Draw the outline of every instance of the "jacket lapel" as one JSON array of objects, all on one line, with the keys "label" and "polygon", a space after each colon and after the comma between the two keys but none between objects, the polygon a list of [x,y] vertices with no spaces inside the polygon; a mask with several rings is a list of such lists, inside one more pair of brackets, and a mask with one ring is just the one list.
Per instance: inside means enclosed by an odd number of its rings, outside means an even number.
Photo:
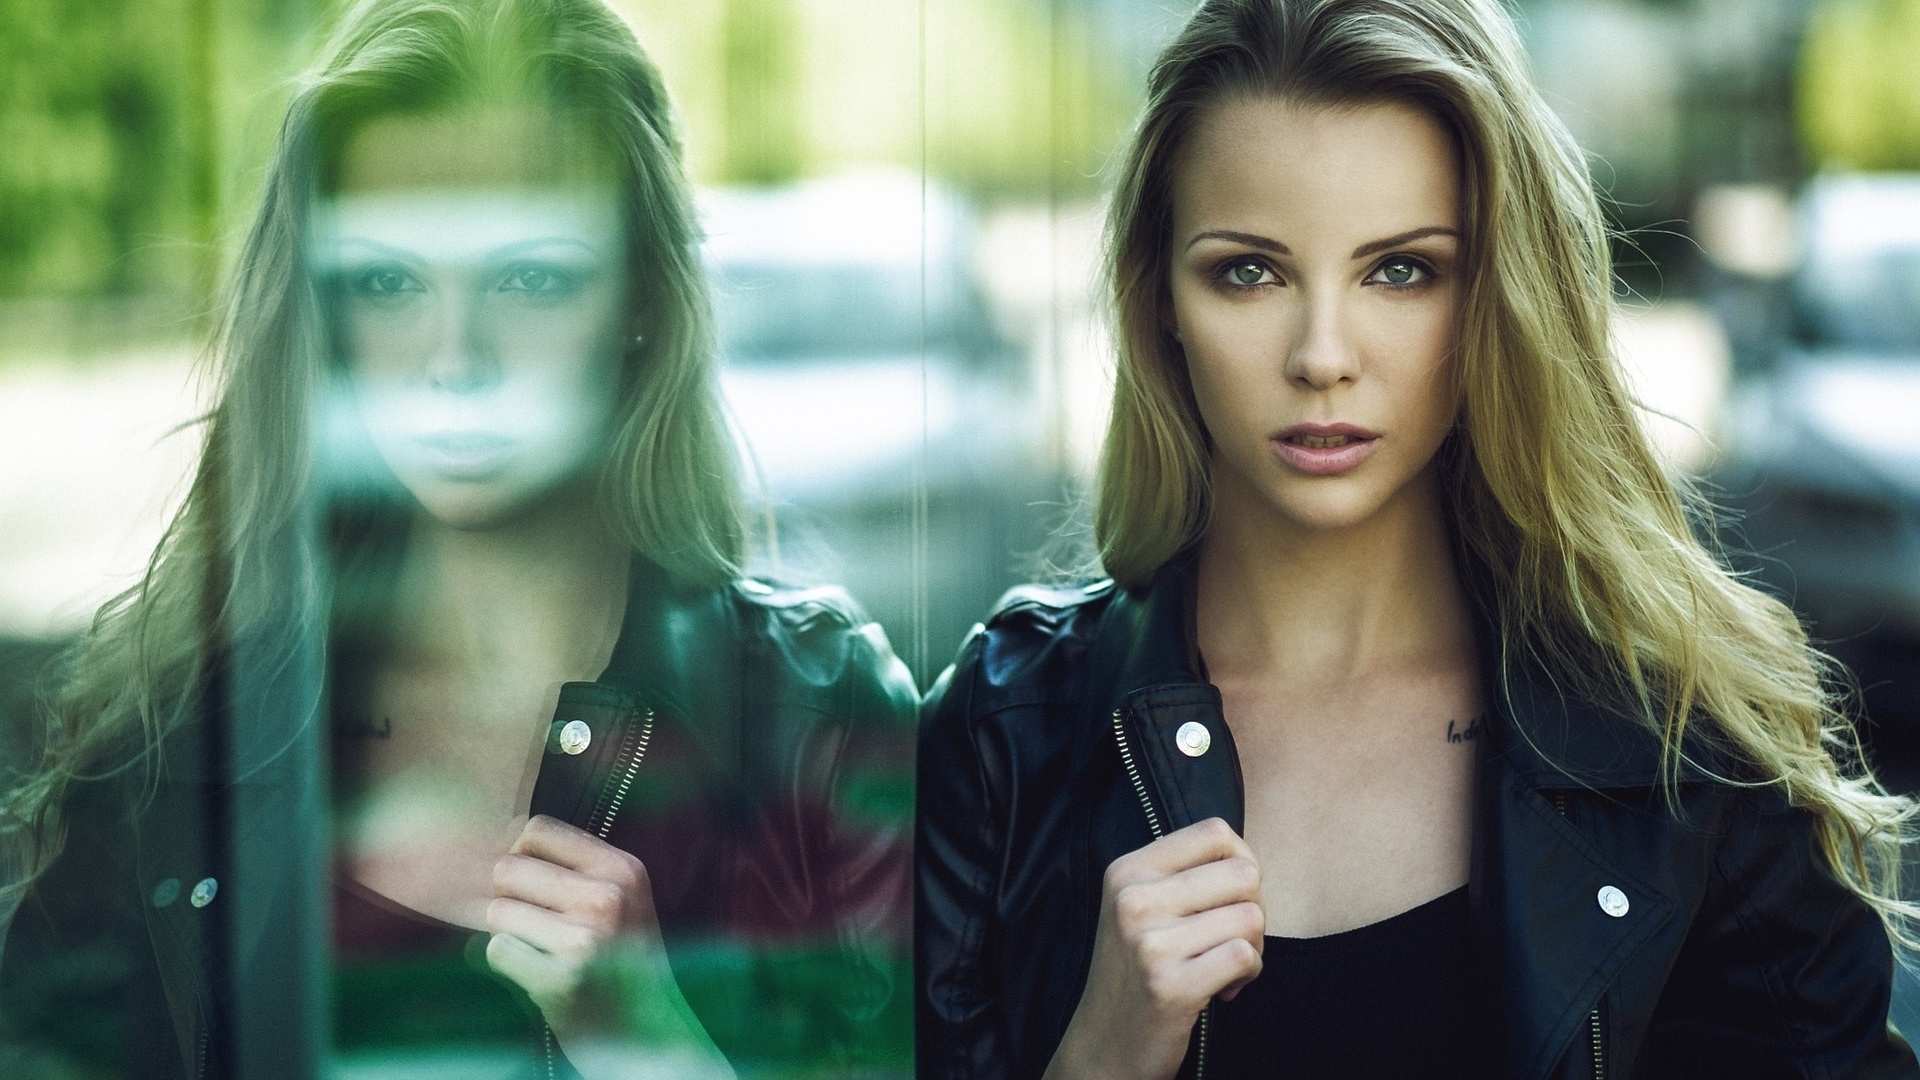
[{"label": "jacket lapel", "polygon": [[674,581],[652,561],[636,556],[630,565],[627,606],[607,668],[597,681],[563,684],[528,810],[587,828],[628,735],[652,708],[659,728],[672,727],[676,737],[689,737],[702,748],[701,759],[712,767],[735,758],[744,687],[738,673],[746,669],[737,644],[743,637],[732,624],[727,589],[692,589]]},{"label": "jacket lapel", "polygon": [[[1494,1018],[1491,1049],[1495,1074],[1527,1080],[1551,1075],[1623,969],[1651,946],[1676,950],[1686,929],[1679,898],[1657,885],[1658,869],[1645,867],[1644,844],[1609,827],[1614,815],[1592,812],[1576,823],[1555,804],[1581,791],[1636,803],[1660,796],[1661,741],[1634,718],[1566,694],[1536,669],[1490,664],[1487,686],[1490,723],[1479,748],[1470,893],[1485,1015]],[[1702,778],[1702,767],[1691,758],[1679,766],[1682,782]],[[1482,635],[1482,654],[1498,653],[1497,639]],[[1602,891],[1618,891],[1611,909],[1602,903]]]},{"label": "jacket lapel", "polygon": [[1137,772],[1143,798],[1149,799],[1162,834],[1213,817],[1222,817],[1238,832],[1244,832],[1244,792],[1237,750],[1225,723],[1219,691],[1195,671],[1187,596],[1192,572],[1192,555],[1184,553],[1161,568],[1147,591],[1116,596],[1094,645],[1089,667],[1097,686],[1107,689],[1092,700],[1104,703],[1104,716],[1120,725],[1118,733],[1103,723],[1096,739],[1124,738],[1123,754],[1133,759],[1126,767]]}]

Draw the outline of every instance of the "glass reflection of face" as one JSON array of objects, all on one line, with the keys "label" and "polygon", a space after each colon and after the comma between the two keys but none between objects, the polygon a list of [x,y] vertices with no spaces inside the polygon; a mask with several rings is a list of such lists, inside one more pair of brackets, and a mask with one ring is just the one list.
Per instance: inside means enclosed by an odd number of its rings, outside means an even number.
[{"label": "glass reflection of face", "polygon": [[337,338],[361,420],[380,458],[429,515],[456,528],[489,528],[527,512],[598,460],[608,437],[622,351],[637,328],[628,326],[625,233],[615,189],[591,168],[549,113],[526,110],[394,116],[368,121],[345,142],[336,197],[316,209],[316,250],[330,272]]}]

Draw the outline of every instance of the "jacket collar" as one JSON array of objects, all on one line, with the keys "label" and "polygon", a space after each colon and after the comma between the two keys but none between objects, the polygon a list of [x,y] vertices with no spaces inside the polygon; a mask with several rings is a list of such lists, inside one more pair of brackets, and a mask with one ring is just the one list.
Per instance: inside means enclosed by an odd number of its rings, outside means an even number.
[{"label": "jacket collar", "polygon": [[[1521,645],[1503,645],[1486,574],[1468,572],[1466,584],[1474,603],[1475,634],[1489,716],[1487,757],[1534,789],[1655,787],[1663,782],[1662,739],[1622,703],[1592,700],[1565,687],[1537,659],[1523,654]],[[1152,697],[1142,692],[1208,683],[1197,666],[1190,607],[1197,565],[1196,549],[1188,548],[1162,566],[1143,590],[1118,590],[1093,644],[1090,668],[1098,688],[1108,689],[1107,709]],[[1696,731],[1690,731],[1675,776],[1682,782],[1708,779],[1725,768],[1722,760]]]},{"label": "jacket collar", "polygon": [[597,681],[639,697],[641,701],[683,717],[700,715],[733,716],[740,689],[737,678],[717,677],[716,666],[738,658],[727,655],[730,644],[739,642],[729,588],[699,588],[677,581],[653,562],[636,554],[630,566],[627,606],[608,666]]},{"label": "jacket collar", "polygon": [[1115,594],[1091,647],[1089,669],[1097,695],[1105,691],[1107,708],[1117,707],[1141,691],[1164,686],[1190,686],[1208,682],[1197,670],[1189,607],[1196,560],[1191,548],[1162,565],[1146,588],[1132,592],[1111,584]]}]

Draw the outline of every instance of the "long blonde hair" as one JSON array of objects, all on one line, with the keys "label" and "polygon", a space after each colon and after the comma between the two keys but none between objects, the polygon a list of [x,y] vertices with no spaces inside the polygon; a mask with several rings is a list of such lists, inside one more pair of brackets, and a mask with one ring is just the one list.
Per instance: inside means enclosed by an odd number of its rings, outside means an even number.
[{"label": "long blonde hair", "polygon": [[1784,604],[1738,581],[1691,533],[1682,494],[1654,454],[1610,344],[1610,242],[1584,158],[1529,81],[1514,29],[1496,0],[1205,0],[1151,72],[1146,107],[1126,157],[1108,221],[1108,270],[1117,326],[1118,380],[1094,504],[1094,538],[1106,571],[1123,586],[1140,587],[1162,563],[1200,538],[1209,522],[1210,448],[1180,349],[1168,328],[1172,167],[1202,112],[1239,96],[1277,96],[1315,106],[1392,100],[1421,108],[1449,128],[1461,151],[1466,282],[1456,357],[1462,399],[1455,429],[1439,457],[1449,510],[1463,555],[1490,575],[1504,652],[1525,651],[1576,692],[1631,702],[1662,739],[1666,775],[1676,777],[1689,724],[1818,816],[1823,855],[1838,879],[1876,909],[1902,943],[1916,909],[1898,898],[1900,848],[1916,808],[1872,779],[1833,686],[1839,675]]},{"label": "long blonde hair", "polygon": [[[735,468],[715,385],[713,337],[695,215],[665,87],[626,25],[599,0],[362,0],[346,14],[317,66],[297,87],[266,173],[264,197],[230,282],[222,325],[209,355],[219,380],[219,400],[205,419],[203,452],[190,490],[138,584],[101,608],[47,709],[41,760],[24,783],[0,795],[0,841],[12,840],[25,877],[0,885],[0,911],[6,911],[62,846],[56,810],[71,782],[139,764],[153,783],[167,736],[219,702],[206,699],[210,673],[242,652],[268,673],[310,666],[343,594],[367,599],[368,548],[392,536],[393,492],[330,490],[315,420],[339,366],[305,251],[309,207],[332,184],[342,146],[360,126],[379,116],[494,104],[543,106],[586,133],[623,192],[632,319],[647,335],[625,351],[614,424],[600,474],[600,502],[612,529],[679,583],[714,586],[736,574],[744,544]],[[310,721],[317,697],[284,714]]]}]

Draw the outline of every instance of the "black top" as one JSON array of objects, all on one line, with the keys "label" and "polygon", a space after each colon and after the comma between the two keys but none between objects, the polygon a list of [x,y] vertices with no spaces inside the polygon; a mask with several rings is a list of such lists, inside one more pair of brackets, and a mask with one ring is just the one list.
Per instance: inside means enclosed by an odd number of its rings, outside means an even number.
[{"label": "black top", "polygon": [[1423,1080],[1472,1076],[1471,1055],[1467,892],[1465,886],[1385,920],[1340,933],[1306,939],[1266,937],[1263,972],[1231,1001],[1215,1004],[1206,1075],[1219,1080],[1272,1077],[1286,1080],[1419,1078]]}]

